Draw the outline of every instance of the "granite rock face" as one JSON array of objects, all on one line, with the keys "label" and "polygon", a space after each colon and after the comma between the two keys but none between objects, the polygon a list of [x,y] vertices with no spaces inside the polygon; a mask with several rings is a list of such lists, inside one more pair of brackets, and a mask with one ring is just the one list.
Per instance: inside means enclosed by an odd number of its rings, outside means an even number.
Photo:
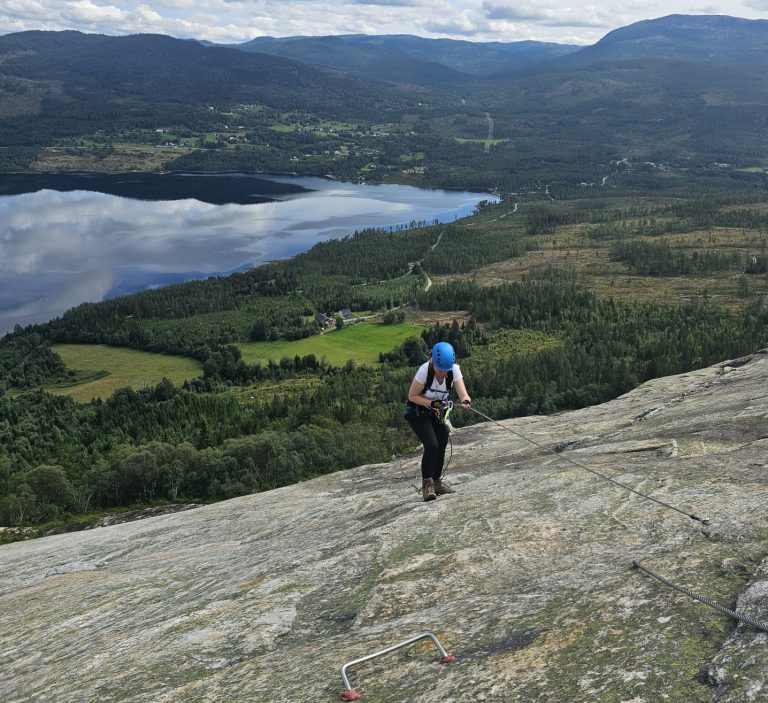
[{"label": "granite rock face", "polygon": [[[6,703],[162,702],[323,702],[337,700],[342,689],[339,666],[428,630],[435,633],[457,662],[444,665],[428,640],[349,669],[352,686],[369,702],[415,701],[420,703],[509,702],[723,703],[768,700],[768,635],[681,595],[631,567],[634,560],[705,597],[768,622],[768,355],[761,353],[687,374],[651,381],[612,402],[574,412],[475,425],[456,432],[447,476],[457,492],[425,504],[417,493],[420,453],[383,465],[364,466],[286,488],[156,518],[0,547],[0,699]],[[708,526],[599,478],[572,460],[690,513],[709,517]]]}]

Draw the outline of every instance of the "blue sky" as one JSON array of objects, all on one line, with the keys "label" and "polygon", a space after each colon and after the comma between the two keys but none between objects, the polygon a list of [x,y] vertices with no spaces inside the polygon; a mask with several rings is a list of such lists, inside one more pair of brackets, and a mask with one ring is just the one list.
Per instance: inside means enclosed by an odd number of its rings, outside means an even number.
[{"label": "blue sky", "polygon": [[631,0],[607,0],[600,4],[572,3],[562,0],[154,0],[150,2],[139,0],[0,0],[0,34],[31,29],[61,30],[66,29],[112,34],[151,32],[223,42],[240,42],[262,35],[283,36],[357,33],[378,34],[401,33],[479,41],[515,41],[527,39],[580,44],[593,43],[613,29],[638,21],[674,13],[695,14],[724,14],[754,19],[768,18],[768,0],[732,0],[712,3],[681,0],[669,0],[638,2]]}]

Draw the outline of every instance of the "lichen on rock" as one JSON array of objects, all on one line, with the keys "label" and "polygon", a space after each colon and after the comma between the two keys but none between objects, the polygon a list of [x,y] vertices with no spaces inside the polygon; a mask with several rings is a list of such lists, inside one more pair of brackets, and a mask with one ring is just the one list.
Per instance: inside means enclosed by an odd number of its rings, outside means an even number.
[{"label": "lichen on rock", "polygon": [[[767,700],[768,636],[669,589],[630,567],[637,558],[667,578],[722,604],[768,620],[768,460],[768,356],[757,354],[736,361],[649,383],[607,404],[557,415],[478,424],[456,432],[449,478],[458,492],[424,504],[413,487],[419,455],[333,474],[308,482],[171,515],[0,547],[0,700],[16,703],[104,701],[145,702],[321,702],[339,700],[342,664],[430,629],[458,659],[444,666],[429,642],[406,648],[351,669],[351,681],[367,703],[550,702],[730,703]],[[712,519],[708,527],[592,475],[568,459],[576,460],[641,492]],[[535,439],[546,450],[504,430]]]}]

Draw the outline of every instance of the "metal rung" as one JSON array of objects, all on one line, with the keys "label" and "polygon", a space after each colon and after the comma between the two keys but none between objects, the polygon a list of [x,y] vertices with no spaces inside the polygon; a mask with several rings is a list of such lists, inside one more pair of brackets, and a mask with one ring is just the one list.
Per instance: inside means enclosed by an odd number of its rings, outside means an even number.
[{"label": "metal rung", "polygon": [[421,634],[372,654],[370,654],[347,663],[342,666],[340,672],[346,690],[341,695],[341,701],[353,701],[361,699],[361,695],[352,689],[346,672],[349,667],[389,653],[425,638],[430,638],[442,656],[441,663],[446,664],[455,661],[455,657],[446,651],[432,632],[425,632]]}]

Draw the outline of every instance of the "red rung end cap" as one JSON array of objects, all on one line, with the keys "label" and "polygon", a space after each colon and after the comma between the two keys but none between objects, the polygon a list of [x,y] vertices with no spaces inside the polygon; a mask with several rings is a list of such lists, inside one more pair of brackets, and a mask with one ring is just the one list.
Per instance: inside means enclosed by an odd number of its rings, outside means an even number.
[{"label": "red rung end cap", "polygon": [[447,655],[441,659],[441,663],[444,664],[452,663],[456,661],[456,660],[455,656],[454,656],[450,654]]},{"label": "red rung end cap", "polygon": [[354,690],[350,689],[341,694],[341,701],[355,701],[361,699],[361,695]]}]

